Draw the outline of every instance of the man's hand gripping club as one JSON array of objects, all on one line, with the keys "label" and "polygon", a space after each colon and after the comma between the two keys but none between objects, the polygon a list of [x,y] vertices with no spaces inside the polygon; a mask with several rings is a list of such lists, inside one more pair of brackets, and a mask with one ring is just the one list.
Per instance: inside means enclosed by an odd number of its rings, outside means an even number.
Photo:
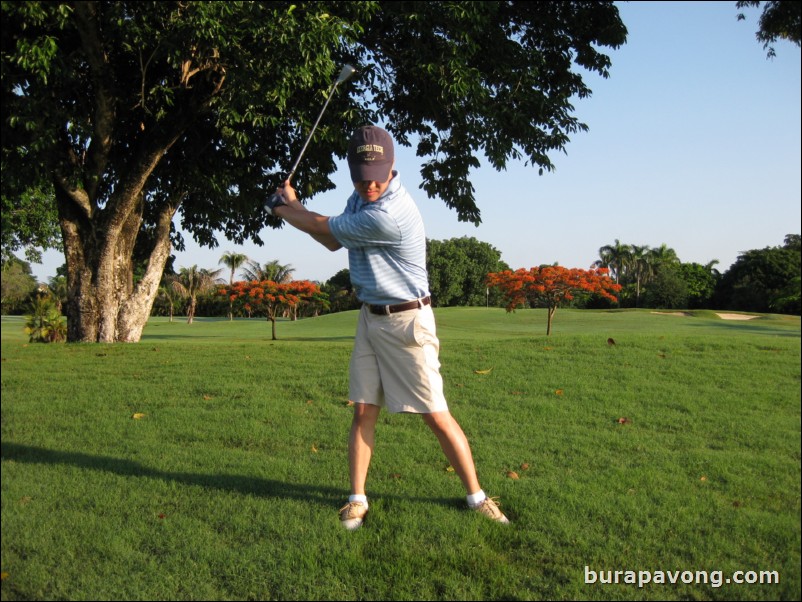
[{"label": "man's hand gripping club", "polygon": [[288,178],[281,186],[277,188],[275,193],[271,194],[265,202],[264,207],[268,214],[275,217],[275,210],[277,207],[286,206],[293,201],[297,202],[297,196],[293,188],[291,186]]},{"label": "man's hand gripping club", "polygon": [[[319,243],[332,251],[340,249],[341,245],[331,233],[328,224],[328,217],[309,211],[298,199],[296,191],[292,187],[288,178],[265,202],[265,210],[271,215],[281,218],[294,227],[308,234]],[[281,208],[280,213],[275,210]]]}]

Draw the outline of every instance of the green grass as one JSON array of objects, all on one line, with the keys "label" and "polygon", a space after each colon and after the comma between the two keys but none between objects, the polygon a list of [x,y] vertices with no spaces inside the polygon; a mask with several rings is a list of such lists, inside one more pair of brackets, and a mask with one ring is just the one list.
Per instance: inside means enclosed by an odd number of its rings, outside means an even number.
[{"label": "green grass", "polygon": [[[709,311],[678,317],[642,311],[557,311],[551,337],[545,337],[545,312],[468,308],[437,309],[442,367],[450,406],[471,441],[480,479],[488,494],[499,497],[513,524],[503,527],[465,510],[463,490],[429,431],[418,417],[382,414],[368,486],[372,510],[363,529],[349,534],[338,525],[337,511],[347,498],[347,435],[352,411],[347,406],[347,367],[357,316],[353,312],[278,324],[279,341],[272,341],[265,320],[151,321],[138,345],[28,345],[21,318],[2,318],[2,599],[371,600],[553,599],[752,600],[799,600],[800,592],[800,319],[767,315],[751,321],[728,321]],[[781,581],[773,584],[585,584],[585,566],[594,571],[720,571],[724,580],[738,571],[776,571]]]}]

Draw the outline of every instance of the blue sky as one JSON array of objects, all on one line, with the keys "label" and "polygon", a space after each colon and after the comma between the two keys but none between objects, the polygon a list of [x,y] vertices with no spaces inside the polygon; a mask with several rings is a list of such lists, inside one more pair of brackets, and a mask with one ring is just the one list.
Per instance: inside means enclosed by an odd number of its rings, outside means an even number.
[{"label": "blue sky", "polygon": [[[738,21],[734,2],[617,2],[629,34],[627,45],[610,53],[612,66],[609,80],[582,72],[594,94],[575,104],[576,115],[591,129],[573,136],[564,153],[551,156],[557,170],[538,176],[537,169],[515,162],[499,173],[487,165],[471,175],[483,222],[479,227],[463,223],[438,199],[428,199],[420,188],[420,161],[410,149],[397,148],[396,167],[419,205],[430,240],[470,236],[494,246],[513,269],[555,263],[568,267],[588,268],[598,257],[599,248],[618,240],[625,244],[672,247],[683,262],[707,263],[718,259],[717,269],[725,272],[743,251],[781,245],[786,234],[800,234],[801,90],[800,48],[786,40],[775,43],[776,57],[771,60],[755,37],[760,11],[745,8],[746,21]],[[187,252],[176,254],[176,269],[193,265],[215,270],[224,251],[243,253],[262,264],[273,260],[294,267],[294,278],[324,281],[348,265],[346,251],[332,253],[289,226],[279,231],[263,231],[264,246],[237,246],[221,238],[216,249],[201,249],[190,242]],[[308,208],[326,215],[339,214],[352,188],[345,164],[333,176],[338,189],[313,197]],[[47,252],[43,264],[32,264],[33,275],[45,282],[64,261],[62,254]]]}]

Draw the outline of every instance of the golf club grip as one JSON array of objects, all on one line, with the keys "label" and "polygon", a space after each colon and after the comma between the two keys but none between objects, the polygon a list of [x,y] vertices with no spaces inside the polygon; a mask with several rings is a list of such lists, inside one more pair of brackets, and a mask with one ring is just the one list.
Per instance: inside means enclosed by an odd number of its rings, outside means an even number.
[{"label": "golf club grip", "polygon": [[267,201],[265,201],[263,206],[265,209],[269,209],[269,213],[272,214],[272,208],[279,204],[279,201],[283,201],[280,203],[285,206],[286,204],[278,193],[274,193],[269,196]]}]

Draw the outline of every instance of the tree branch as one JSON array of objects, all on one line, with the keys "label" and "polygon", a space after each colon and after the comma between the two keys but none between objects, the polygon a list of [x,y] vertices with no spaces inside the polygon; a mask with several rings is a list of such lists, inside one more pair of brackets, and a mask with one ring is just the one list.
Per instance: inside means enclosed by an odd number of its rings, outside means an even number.
[{"label": "tree branch", "polygon": [[94,122],[94,131],[87,155],[85,180],[84,184],[90,198],[94,199],[109,159],[115,115],[115,103],[113,94],[110,90],[111,77],[106,53],[104,49],[98,25],[98,3],[81,1],[74,4],[75,24],[80,36],[82,45],[90,70],[95,101]]}]

